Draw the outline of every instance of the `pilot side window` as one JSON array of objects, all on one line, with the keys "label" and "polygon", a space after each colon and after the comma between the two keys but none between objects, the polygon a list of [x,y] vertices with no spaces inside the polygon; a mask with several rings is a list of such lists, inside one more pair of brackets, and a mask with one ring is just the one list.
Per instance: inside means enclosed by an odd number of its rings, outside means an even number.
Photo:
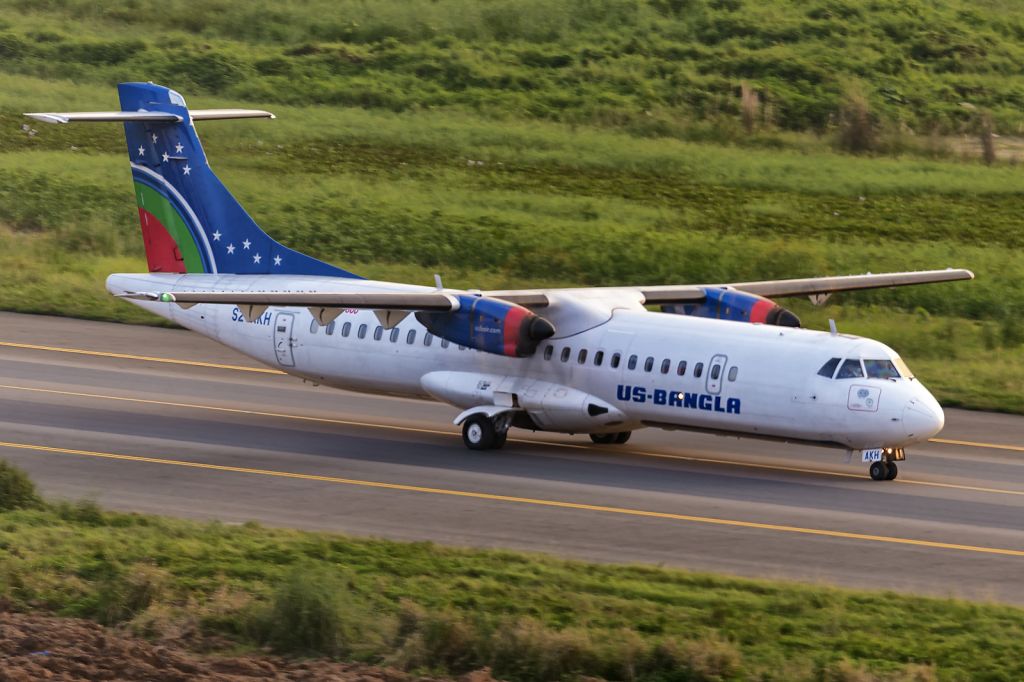
[{"label": "pilot side window", "polygon": [[598,350],[594,356],[594,365],[599,367],[602,365],[604,356],[604,351]]},{"label": "pilot side window", "polygon": [[347,338],[350,334],[352,325],[351,322],[345,322],[342,326],[341,335],[343,338]]},{"label": "pilot side window", "polygon": [[577,362],[581,365],[585,364],[587,357],[588,353],[586,349],[581,349],[578,354]]},{"label": "pilot side window", "polygon": [[568,361],[571,354],[571,347],[566,347],[562,349],[560,358],[563,363]]},{"label": "pilot side window", "polygon": [[637,355],[631,355],[628,361],[627,366],[628,370],[635,370],[637,365],[638,357]]},{"label": "pilot side window", "polygon": [[703,367],[703,363],[697,363],[694,367],[693,377],[698,378],[702,377]]},{"label": "pilot side window", "polygon": [[729,369],[728,376],[728,380],[731,382],[735,382],[737,378],[738,372],[738,366],[734,366]]},{"label": "pilot side window", "polygon": [[888,360],[866,360],[864,362],[867,378],[892,379],[900,378],[900,374],[892,361]]},{"label": "pilot side window", "polygon": [[410,329],[407,334],[406,340],[407,344],[411,345],[415,343],[416,335],[416,329]]},{"label": "pilot side window", "polygon": [[357,335],[359,339],[365,339],[367,331],[368,328],[366,324],[361,324],[358,329]]},{"label": "pilot side window", "polygon": [[684,376],[686,372],[687,365],[687,361],[680,361],[677,366],[677,376]]},{"label": "pilot side window", "polygon": [[661,374],[667,374],[671,367],[671,359],[664,359],[661,365]]},{"label": "pilot side window", "polygon": [[616,369],[619,367],[621,359],[621,354],[617,352],[612,355],[610,363],[611,368]]},{"label": "pilot side window", "polygon": [[423,341],[424,346],[429,347],[432,345],[433,336],[430,332],[426,332]]},{"label": "pilot side window", "polygon": [[839,365],[841,358],[832,358],[826,362],[818,372],[819,375],[830,379],[834,376],[836,367]]},{"label": "pilot side window", "polygon": [[374,331],[373,338],[376,342],[382,339],[383,333],[383,326],[377,326]]},{"label": "pilot side window", "polygon": [[549,345],[545,347],[543,355],[544,360],[550,360],[553,354],[553,346]]},{"label": "pilot side window", "polygon": [[835,379],[862,378],[865,376],[859,359],[846,359],[843,363]]}]

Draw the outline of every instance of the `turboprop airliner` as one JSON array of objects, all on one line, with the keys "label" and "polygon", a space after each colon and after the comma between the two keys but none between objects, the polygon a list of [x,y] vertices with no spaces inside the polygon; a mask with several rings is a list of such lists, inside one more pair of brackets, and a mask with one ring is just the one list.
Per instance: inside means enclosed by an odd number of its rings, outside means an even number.
[{"label": "turboprop airliner", "polygon": [[149,273],[110,274],[105,287],[112,294],[297,377],[340,389],[441,401],[461,410],[455,418],[467,447],[479,451],[503,446],[510,428],[588,435],[597,444],[625,443],[633,430],[648,427],[832,446],[860,456],[873,480],[894,480],[907,446],[927,440],[943,429],[944,415],[940,405],[892,349],[872,339],[801,328],[799,318],[770,299],[797,296],[826,297],[836,292],[972,279],[972,272],[960,269],[731,283],[482,291],[445,288],[437,276],[433,286],[374,281],[281,245],[259,227],[212,172],[194,127],[197,121],[274,117],[266,111],[234,109],[190,110],[178,92],[150,83],[121,83],[119,111],[27,114],[45,122],[123,122]]}]

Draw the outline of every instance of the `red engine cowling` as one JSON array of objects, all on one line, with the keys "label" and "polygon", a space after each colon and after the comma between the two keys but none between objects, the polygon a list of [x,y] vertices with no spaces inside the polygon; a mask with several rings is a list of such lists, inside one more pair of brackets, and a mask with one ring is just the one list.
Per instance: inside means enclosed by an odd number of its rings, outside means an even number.
[{"label": "red engine cowling", "polygon": [[515,357],[528,357],[534,353],[539,343],[553,335],[556,331],[550,322],[521,306],[497,299],[468,295],[459,295],[460,310],[446,313],[419,312],[415,316],[432,334],[460,345],[491,353]]},{"label": "red engine cowling", "polygon": [[801,321],[795,314],[764,297],[732,289],[716,288],[707,288],[705,300],[699,303],[674,304],[662,306],[662,312],[708,318],[793,327],[801,327]]}]

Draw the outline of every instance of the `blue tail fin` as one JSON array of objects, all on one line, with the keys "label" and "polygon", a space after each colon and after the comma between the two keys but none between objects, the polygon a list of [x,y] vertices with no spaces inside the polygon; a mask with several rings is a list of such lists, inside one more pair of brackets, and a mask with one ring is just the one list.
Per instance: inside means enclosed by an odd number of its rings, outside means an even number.
[{"label": "blue tail fin", "polygon": [[[149,83],[122,83],[118,88],[122,112],[157,112],[176,115],[181,120],[131,120],[124,123],[127,143],[149,266],[153,272],[191,272],[253,274],[319,275],[343,277],[358,277],[351,273],[281,245],[264,232],[252,219],[211,170],[184,100],[176,91]],[[234,117],[227,113],[209,118]]]}]

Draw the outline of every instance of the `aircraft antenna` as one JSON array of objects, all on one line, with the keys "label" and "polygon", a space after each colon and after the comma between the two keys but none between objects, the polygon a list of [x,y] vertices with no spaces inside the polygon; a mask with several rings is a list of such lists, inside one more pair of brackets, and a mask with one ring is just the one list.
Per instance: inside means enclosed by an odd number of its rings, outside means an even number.
[{"label": "aircraft antenna", "polygon": [[835,320],[830,318],[829,321],[829,328],[831,336],[836,336],[838,333],[837,326]]}]

